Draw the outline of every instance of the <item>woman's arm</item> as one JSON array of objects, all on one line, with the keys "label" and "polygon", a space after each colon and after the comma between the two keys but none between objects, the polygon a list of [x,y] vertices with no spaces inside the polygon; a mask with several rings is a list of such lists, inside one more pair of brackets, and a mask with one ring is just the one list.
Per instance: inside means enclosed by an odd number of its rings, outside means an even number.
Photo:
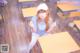
[{"label": "woman's arm", "polygon": [[32,21],[30,21],[29,25],[31,28],[31,29],[32,32],[36,32],[36,29],[34,29],[34,25]]},{"label": "woman's arm", "polygon": [[56,26],[57,25],[55,20],[53,23],[53,20],[50,16],[49,20],[48,24],[49,22],[49,28],[47,32],[47,33],[51,33]]},{"label": "woman's arm", "polygon": [[47,33],[51,33],[52,32],[54,27],[56,27],[56,22],[52,22],[50,25],[49,29],[48,29]]}]

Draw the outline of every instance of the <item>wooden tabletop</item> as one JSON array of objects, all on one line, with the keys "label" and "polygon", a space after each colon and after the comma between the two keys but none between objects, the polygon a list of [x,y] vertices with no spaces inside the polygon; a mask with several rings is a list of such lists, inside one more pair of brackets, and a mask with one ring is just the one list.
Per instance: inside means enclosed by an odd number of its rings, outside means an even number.
[{"label": "wooden tabletop", "polygon": [[70,17],[76,17],[76,16],[80,17],[80,12],[70,12],[69,18]]},{"label": "wooden tabletop", "polygon": [[69,33],[67,32],[60,32],[62,33],[51,34],[44,36],[40,37],[38,40],[42,49],[43,53],[69,53],[75,51],[80,50],[80,48],[76,43]]},{"label": "wooden tabletop", "polygon": [[57,6],[63,11],[70,11],[80,9],[80,7],[72,5],[73,4],[67,3],[58,3]]},{"label": "wooden tabletop", "polygon": [[33,16],[37,15],[36,14],[36,7],[33,7],[29,8],[23,8],[22,11],[24,17]]}]

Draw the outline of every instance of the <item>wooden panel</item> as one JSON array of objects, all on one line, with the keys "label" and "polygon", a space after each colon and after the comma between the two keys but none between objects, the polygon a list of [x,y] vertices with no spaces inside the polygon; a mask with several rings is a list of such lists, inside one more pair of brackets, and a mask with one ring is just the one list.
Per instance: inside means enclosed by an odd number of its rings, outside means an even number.
[{"label": "wooden panel", "polygon": [[72,38],[68,32],[61,32],[63,33],[51,34],[44,36],[40,37],[38,40],[41,46],[43,53],[69,53],[73,51],[79,50],[80,48],[76,43],[73,38]]}]

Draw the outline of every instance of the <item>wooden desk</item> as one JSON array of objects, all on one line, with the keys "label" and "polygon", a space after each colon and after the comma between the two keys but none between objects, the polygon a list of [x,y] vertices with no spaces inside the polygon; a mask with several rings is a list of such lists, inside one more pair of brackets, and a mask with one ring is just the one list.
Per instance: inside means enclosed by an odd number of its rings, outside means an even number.
[{"label": "wooden desk", "polygon": [[80,9],[80,7],[72,5],[68,3],[58,3],[57,6],[63,11],[70,11]]},{"label": "wooden desk", "polygon": [[35,16],[36,14],[36,7],[32,7],[30,8],[23,8],[22,11],[24,17]]},{"label": "wooden desk", "polygon": [[51,34],[53,35],[49,34],[50,35],[40,37],[38,40],[42,49],[43,53],[69,53],[75,51],[80,50],[80,48],[76,43],[69,33],[67,32],[60,32],[62,33]]},{"label": "wooden desk", "polygon": [[73,22],[80,31],[80,20],[75,20],[77,21],[73,21]]},{"label": "wooden desk", "polygon": [[[57,3],[57,5],[60,10],[65,17],[69,17],[80,16],[80,12],[73,12],[75,11],[79,9],[80,9],[80,7],[78,6],[74,6],[73,4],[69,3]],[[62,17],[64,18],[63,15]]]},{"label": "wooden desk", "polygon": [[76,16],[80,17],[80,12],[70,12],[69,18],[70,17],[76,17]]},{"label": "wooden desk", "polygon": [[[80,9],[79,7],[74,6],[70,4],[59,3],[57,4],[59,8],[63,11],[68,11],[73,10]],[[37,15],[36,14],[36,7],[33,7],[29,8],[23,8],[22,11],[24,17],[33,16]],[[72,15],[72,12],[70,16],[73,16],[73,14],[75,15],[75,14],[74,12]],[[77,13],[78,15],[80,14],[78,13]]]},{"label": "wooden desk", "polygon": [[70,11],[80,9],[80,7],[72,5],[68,3],[58,3],[57,6],[63,11]]}]

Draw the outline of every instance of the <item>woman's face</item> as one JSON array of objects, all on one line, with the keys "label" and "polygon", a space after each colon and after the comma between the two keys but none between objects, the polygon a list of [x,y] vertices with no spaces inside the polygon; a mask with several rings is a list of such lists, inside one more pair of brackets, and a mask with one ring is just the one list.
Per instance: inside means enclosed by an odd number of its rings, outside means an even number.
[{"label": "woman's face", "polygon": [[41,19],[45,19],[47,15],[47,13],[43,11],[41,13],[40,11],[38,15]]}]

